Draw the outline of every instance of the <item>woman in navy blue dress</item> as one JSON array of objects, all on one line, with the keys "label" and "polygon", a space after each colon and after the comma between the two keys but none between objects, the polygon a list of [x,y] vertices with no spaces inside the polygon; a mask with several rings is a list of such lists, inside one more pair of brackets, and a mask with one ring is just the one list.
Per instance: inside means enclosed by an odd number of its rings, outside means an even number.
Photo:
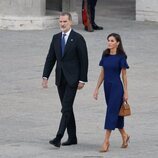
[{"label": "woman in navy blue dress", "polygon": [[[122,138],[122,148],[127,148],[129,139],[130,138],[128,134],[126,132],[124,128],[124,117],[122,117],[118,115],[119,113],[120,107],[123,102],[128,100],[127,83],[127,78],[126,69],[129,68],[129,67],[126,60],[127,56],[123,48],[123,47],[120,35],[119,35],[115,33],[110,33],[112,34],[108,35],[107,40],[108,46],[106,50],[104,50],[101,60],[99,64],[101,67],[101,71],[98,80],[97,85],[94,92],[93,96],[96,100],[98,97],[99,89],[103,81],[104,81],[104,86],[105,98],[107,106],[105,121],[104,129],[106,130],[105,133],[105,138],[104,142],[100,151],[104,152],[108,151],[110,144],[110,139],[111,131],[116,129],[114,128],[118,128],[121,134]],[[120,76],[122,76],[122,81],[120,77]]]}]

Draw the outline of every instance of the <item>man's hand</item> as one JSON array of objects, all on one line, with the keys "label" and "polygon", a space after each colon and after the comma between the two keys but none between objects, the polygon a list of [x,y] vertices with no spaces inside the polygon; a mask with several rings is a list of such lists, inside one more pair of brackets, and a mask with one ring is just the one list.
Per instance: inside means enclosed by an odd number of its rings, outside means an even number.
[{"label": "man's hand", "polygon": [[79,82],[78,85],[78,90],[82,89],[84,87],[85,83],[83,83]]},{"label": "man's hand", "polygon": [[47,79],[43,79],[42,84],[43,89],[44,88],[48,88],[48,80]]}]

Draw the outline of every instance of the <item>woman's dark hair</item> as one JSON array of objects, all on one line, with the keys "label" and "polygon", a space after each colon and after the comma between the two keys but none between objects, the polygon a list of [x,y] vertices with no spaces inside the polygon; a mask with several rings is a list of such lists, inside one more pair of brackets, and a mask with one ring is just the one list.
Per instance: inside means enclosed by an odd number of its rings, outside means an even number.
[{"label": "woman's dark hair", "polygon": [[[121,38],[119,34],[115,33],[112,33],[107,36],[107,40],[110,39],[108,38],[112,36],[117,40],[115,41],[119,42],[119,44],[116,51],[116,54],[121,54],[125,56],[127,59],[127,56],[125,52],[123,47]],[[110,49],[108,48],[103,51],[103,56],[106,56],[110,54]]]}]

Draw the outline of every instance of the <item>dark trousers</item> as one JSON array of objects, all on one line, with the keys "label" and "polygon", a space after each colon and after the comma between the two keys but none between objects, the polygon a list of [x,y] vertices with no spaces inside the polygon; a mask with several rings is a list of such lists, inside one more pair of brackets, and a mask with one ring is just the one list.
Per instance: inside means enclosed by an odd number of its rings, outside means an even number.
[{"label": "dark trousers", "polygon": [[92,25],[95,24],[95,8],[97,1],[98,0],[88,0],[88,2],[90,9],[91,17],[91,21]]},{"label": "dark trousers", "polygon": [[77,89],[77,85],[74,87],[69,86],[66,81],[63,75],[62,76],[62,80],[60,86],[58,86],[58,91],[62,107],[61,113],[62,111],[62,116],[60,121],[59,128],[57,133],[57,137],[61,139],[63,136],[66,129],[67,129],[68,134],[68,138],[71,139],[76,139],[76,126],[74,114],[73,109],[73,104],[76,94]]}]

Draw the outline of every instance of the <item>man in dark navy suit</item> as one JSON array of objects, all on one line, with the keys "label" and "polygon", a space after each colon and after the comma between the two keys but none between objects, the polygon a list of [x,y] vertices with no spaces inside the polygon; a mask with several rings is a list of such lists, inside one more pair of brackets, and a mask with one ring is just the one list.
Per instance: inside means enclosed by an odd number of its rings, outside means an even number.
[{"label": "man in dark navy suit", "polygon": [[52,70],[56,62],[55,76],[56,78],[56,83],[62,107],[61,111],[62,115],[57,133],[55,138],[49,141],[49,143],[57,147],[60,147],[62,138],[66,129],[68,134],[68,140],[61,145],[70,145],[77,144],[76,127],[75,119],[73,109],[73,103],[76,95],[77,89],[82,89],[87,81],[88,65],[88,56],[86,43],[84,39],[80,34],[76,32],[71,28],[72,24],[72,18],[70,13],[65,12],[60,15],[59,19],[59,23],[61,31],[60,33],[54,35],[53,37],[45,63],[43,73],[43,79],[42,84],[43,88],[48,88],[48,80]]}]

